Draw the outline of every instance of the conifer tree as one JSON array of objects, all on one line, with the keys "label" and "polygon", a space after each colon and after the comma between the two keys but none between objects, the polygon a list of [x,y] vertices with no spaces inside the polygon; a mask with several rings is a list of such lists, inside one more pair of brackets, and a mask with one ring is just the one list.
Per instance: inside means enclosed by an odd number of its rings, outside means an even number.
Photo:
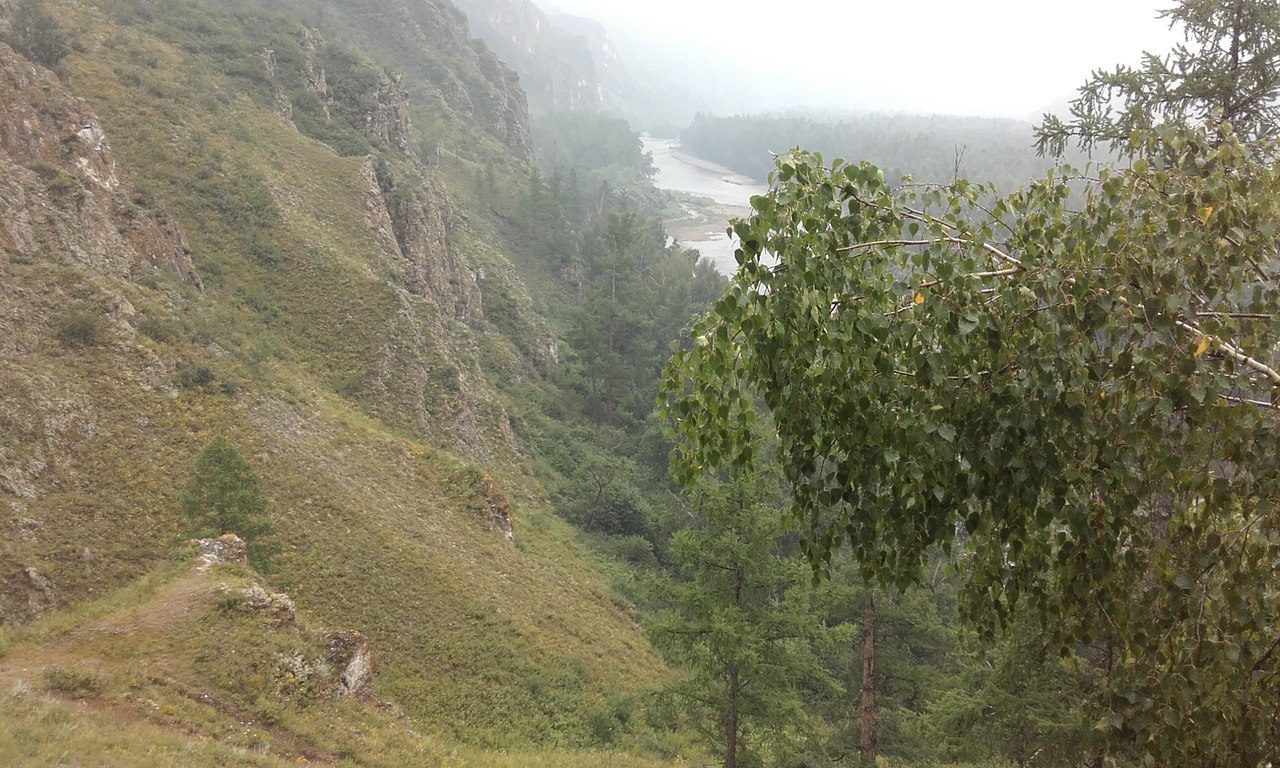
[{"label": "conifer tree", "polygon": [[1099,144],[1124,152],[1140,148],[1130,141],[1136,131],[1148,131],[1160,124],[1230,124],[1236,137],[1260,150],[1260,142],[1280,138],[1280,5],[1274,0],[1185,0],[1159,14],[1184,33],[1184,41],[1165,56],[1145,52],[1138,67],[1118,66],[1110,70],[1099,70],[1080,90],[1066,119],[1048,114],[1036,132],[1040,152],[1060,157],[1073,139],[1086,149]]},{"label": "conifer tree", "polygon": [[279,547],[266,539],[274,527],[266,515],[268,501],[261,493],[257,474],[228,439],[220,435],[213,438],[196,458],[190,475],[180,497],[180,508],[191,524],[188,535],[202,537],[234,533],[246,541],[251,564],[265,571],[270,557]]},{"label": "conifer tree", "polygon": [[670,546],[684,580],[664,586],[669,609],[654,622],[653,633],[660,646],[684,665],[688,674],[673,690],[722,756],[724,768],[755,765],[761,754],[801,728],[805,719],[801,688],[837,686],[821,666],[821,651],[843,635],[827,626],[811,607],[809,583],[812,573],[800,558],[779,555],[783,527],[778,510],[762,503],[759,488],[744,480],[731,485],[707,481],[693,493],[698,526],[676,534]]}]

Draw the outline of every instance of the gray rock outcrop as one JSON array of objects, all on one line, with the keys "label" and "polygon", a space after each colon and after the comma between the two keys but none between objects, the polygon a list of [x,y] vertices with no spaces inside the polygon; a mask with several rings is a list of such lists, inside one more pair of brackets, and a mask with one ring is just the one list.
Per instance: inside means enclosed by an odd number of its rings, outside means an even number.
[{"label": "gray rock outcrop", "polygon": [[248,565],[246,543],[233,533],[227,533],[219,537],[193,540],[197,551],[196,568],[202,572],[207,571],[215,564],[223,564]]},{"label": "gray rock outcrop", "polygon": [[339,631],[331,634],[329,639],[330,661],[340,671],[337,692],[337,698],[354,698],[363,700],[373,697],[373,677],[377,667],[376,660],[366,639],[357,631]]}]

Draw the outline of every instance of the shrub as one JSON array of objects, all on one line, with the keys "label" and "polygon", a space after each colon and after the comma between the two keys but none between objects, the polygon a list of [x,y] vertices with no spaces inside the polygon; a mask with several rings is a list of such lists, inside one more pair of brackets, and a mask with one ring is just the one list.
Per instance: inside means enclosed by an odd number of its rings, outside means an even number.
[{"label": "shrub", "polygon": [[48,68],[55,68],[71,50],[65,33],[44,7],[43,0],[21,0],[14,12],[10,24],[10,30],[5,39],[15,50],[34,62]]},{"label": "shrub", "polygon": [[58,199],[78,202],[84,199],[85,191],[81,183],[68,173],[61,173],[46,182],[46,188],[50,195]]},{"label": "shrub", "polygon": [[635,700],[630,697],[618,697],[609,700],[603,707],[593,710],[587,714],[587,724],[594,742],[599,745],[606,746],[614,744],[631,719],[635,706]]},{"label": "shrub", "polygon": [[595,541],[595,548],[601,553],[618,560],[636,566],[646,568],[656,568],[659,564],[651,542],[642,536],[634,535],[601,535]]},{"label": "shrub", "polygon": [[251,231],[247,251],[250,258],[257,263],[267,267],[275,267],[279,265],[280,260],[275,248],[269,239],[262,235],[256,229]]},{"label": "shrub", "polygon": [[593,457],[583,462],[563,493],[558,509],[562,517],[587,531],[621,536],[634,535],[643,536],[651,531],[651,511],[635,480],[637,472],[633,463],[609,458]]},{"label": "shrub", "polygon": [[264,696],[259,696],[255,701],[253,710],[260,722],[265,726],[271,727],[280,725],[284,721],[286,714],[285,708],[281,703]]},{"label": "shrub", "polygon": [[587,723],[593,742],[598,745],[605,746],[611,745],[616,741],[619,723],[610,712],[603,710],[594,710],[587,714]]},{"label": "shrub", "polygon": [[164,342],[169,340],[173,335],[173,329],[169,324],[150,316],[144,316],[137,322],[137,330],[144,335],[153,340],[159,342]]},{"label": "shrub", "polygon": [[183,364],[177,371],[175,375],[175,383],[185,389],[204,387],[213,383],[216,378],[211,368],[204,364]]},{"label": "shrub", "polygon": [[225,613],[233,613],[239,611],[242,606],[244,598],[242,593],[238,590],[224,589],[218,595],[216,601],[216,605],[219,610]]},{"label": "shrub", "polygon": [[350,397],[356,394],[360,389],[368,375],[368,370],[362,369],[337,381],[334,385],[334,392],[345,397]]},{"label": "shrub", "polygon": [[69,347],[86,347],[95,345],[101,342],[102,336],[101,321],[96,315],[88,311],[78,309],[69,311],[58,321],[55,332],[55,336],[60,342]]},{"label": "shrub", "polygon": [[45,668],[43,674],[44,681],[48,690],[56,692],[77,695],[91,695],[100,693],[103,687],[101,679],[94,673],[90,671],[73,667],[66,668],[55,665]]}]

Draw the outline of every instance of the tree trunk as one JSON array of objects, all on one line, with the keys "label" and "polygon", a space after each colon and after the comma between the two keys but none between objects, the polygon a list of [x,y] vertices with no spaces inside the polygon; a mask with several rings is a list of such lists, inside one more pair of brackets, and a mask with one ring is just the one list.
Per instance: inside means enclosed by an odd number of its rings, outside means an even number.
[{"label": "tree trunk", "polygon": [[863,614],[862,685],[860,699],[860,749],[861,759],[864,766],[874,766],[876,762],[878,725],[875,708],[875,608],[874,593],[869,593]]},{"label": "tree trunk", "polygon": [[737,760],[736,756],[739,731],[738,713],[739,674],[736,665],[730,668],[729,705],[725,723],[726,748],[724,768],[737,768]]},{"label": "tree trunk", "polygon": [[[724,768],[737,768],[737,750],[739,734],[739,699],[741,685],[738,664],[732,663],[729,670],[728,707],[726,715],[725,725],[726,747]],[[739,569],[735,572],[734,599],[736,605],[741,605],[744,582],[743,570]]]}]

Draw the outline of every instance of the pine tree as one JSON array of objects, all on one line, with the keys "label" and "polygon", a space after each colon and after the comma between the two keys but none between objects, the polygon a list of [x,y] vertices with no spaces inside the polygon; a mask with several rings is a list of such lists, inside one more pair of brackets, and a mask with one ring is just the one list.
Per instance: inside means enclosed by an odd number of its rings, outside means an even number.
[{"label": "pine tree", "polygon": [[1080,90],[1066,119],[1048,114],[1036,131],[1040,152],[1060,157],[1074,138],[1085,149],[1101,144],[1120,151],[1137,149],[1129,142],[1135,131],[1147,131],[1160,124],[1230,124],[1235,136],[1259,149],[1259,142],[1280,138],[1280,6],[1273,0],[1184,0],[1160,15],[1183,32],[1186,40],[1165,57],[1144,52],[1141,66],[1099,70]]},{"label": "pine tree", "polygon": [[841,632],[829,629],[811,606],[811,571],[800,558],[779,555],[783,526],[780,511],[760,501],[760,492],[744,481],[730,486],[707,482],[693,493],[698,527],[675,534],[670,547],[686,580],[664,586],[669,609],[655,623],[652,631],[659,645],[687,668],[687,675],[673,690],[719,751],[725,768],[753,765],[769,746],[777,748],[806,721],[801,688],[837,686],[821,666],[821,650],[840,640]]},{"label": "pine tree", "polygon": [[218,435],[208,443],[195,460],[190,476],[180,496],[180,508],[191,524],[188,535],[202,537],[234,533],[246,541],[251,564],[266,571],[270,557],[279,547],[266,539],[275,527],[266,516],[268,501],[260,492],[257,474],[229,440]]}]

